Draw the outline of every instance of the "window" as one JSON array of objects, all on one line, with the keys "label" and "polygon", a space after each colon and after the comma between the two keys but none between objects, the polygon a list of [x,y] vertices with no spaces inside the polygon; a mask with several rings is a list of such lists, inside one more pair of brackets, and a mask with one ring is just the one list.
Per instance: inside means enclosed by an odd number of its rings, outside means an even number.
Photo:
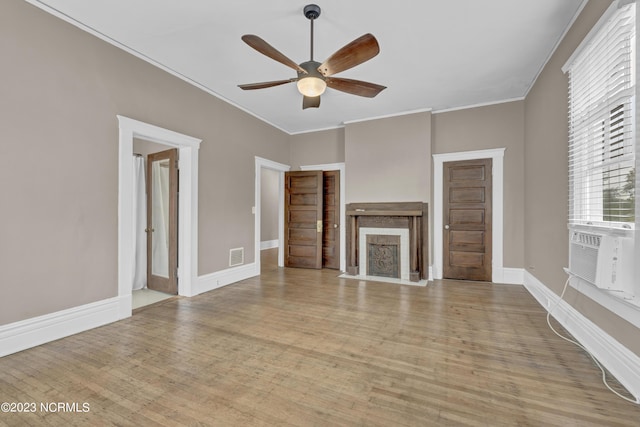
[{"label": "window", "polygon": [[569,224],[628,229],[634,229],[635,225],[635,68],[635,2],[620,1],[615,3],[610,10],[569,60],[563,70],[569,74]]},{"label": "window", "polygon": [[636,154],[640,149],[640,142],[636,141],[636,107],[636,6],[634,0],[615,0],[566,63],[562,70],[569,75],[569,154],[568,158],[569,180],[569,284],[577,290],[633,324],[640,325],[640,281],[636,280],[640,272],[640,239],[636,239],[636,210],[640,211],[640,203],[635,200],[635,191],[640,182],[635,176],[640,160]]}]

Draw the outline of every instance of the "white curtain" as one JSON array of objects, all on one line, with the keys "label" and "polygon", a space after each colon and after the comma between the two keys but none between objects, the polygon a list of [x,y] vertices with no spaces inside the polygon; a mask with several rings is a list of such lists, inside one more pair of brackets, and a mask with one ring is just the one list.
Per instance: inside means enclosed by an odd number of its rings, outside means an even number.
[{"label": "white curtain", "polygon": [[147,283],[147,239],[145,231],[147,219],[146,196],[145,161],[143,157],[134,155],[133,182],[134,240],[134,268],[132,286],[132,290],[137,290],[145,288]]},{"label": "white curtain", "polygon": [[153,234],[152,251],[152,274],[161,277],[169,277],[168,264],[169,232],[169,169],[168,160],[162,161],[154,161],[152,165],[152,222],[154,230]]}]

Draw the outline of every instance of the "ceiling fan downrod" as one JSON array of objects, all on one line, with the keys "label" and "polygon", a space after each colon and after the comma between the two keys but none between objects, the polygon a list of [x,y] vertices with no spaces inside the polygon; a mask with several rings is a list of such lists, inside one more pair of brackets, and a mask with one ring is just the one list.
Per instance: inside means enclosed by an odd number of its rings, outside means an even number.
[{"label": "ceiling fan downrod", "polygon": [[310,4],[305,6],[303,10],[304,15],[310,20],[311,29],[310,34],[311,34],[310,41],[310,61],[313,61],[314,51],[314,20],[320,16],[321,10],[319,6],[315,4]]}]

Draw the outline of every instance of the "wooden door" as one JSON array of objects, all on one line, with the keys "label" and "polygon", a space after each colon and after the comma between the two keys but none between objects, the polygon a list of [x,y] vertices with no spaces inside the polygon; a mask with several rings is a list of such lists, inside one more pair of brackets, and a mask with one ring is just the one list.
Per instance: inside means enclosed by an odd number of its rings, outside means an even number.
[{"label": "wooden door", "polygon": [[324,268],[335,269],[340,269],[340,184],[340,171],[327,171],[323,172],[323,183],[324,187],[323,194],[324,203],[323,224],[323,234],[322,245],[323,259],[322,263]]},{"label": "wooden door", "polygon": [[444,267],[443,278],[485,281],[492,281],[492,163],[491,159],[476,160],[451,162],[444,163],[443,216],[444,223],[443,238]]},{"label": "wooden door", "polygon": [[177,275],[177,205],[178,189],[177,148],[149,155],[147,161],[147,277],[147,288],[171,294],[178,294]]},{"label": "wooden door", "polygon": [[323,192],[323,171],[297,171],[285,173],[285,222],[284,253],[285,267],[312,268],[318,269],[322,268]]}]

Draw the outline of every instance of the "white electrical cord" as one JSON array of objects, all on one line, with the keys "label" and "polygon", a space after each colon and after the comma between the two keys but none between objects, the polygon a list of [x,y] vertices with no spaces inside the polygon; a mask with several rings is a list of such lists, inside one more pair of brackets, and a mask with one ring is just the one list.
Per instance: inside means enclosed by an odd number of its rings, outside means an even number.
[{"label": "white electrical cord", "polygon": [[550,320],[550,316],[553,309],[557,307],[562,300],[566,291],[571,278],[570,275],[565,284],[563,290],[559,298],[553,306],[548,310],[546,318],[549,327],[556,335],[564,340],[569,342],[577,346],[585,351],[592,359],[600,370],[602,374],[602,381],[605,386],[612,392],[619,397],[631,403],[640,404],[639,400],[634,400],[622,395],[616,391],[607,383],[605,370],[593,355],[582,345],[576,341],[566,337],[562,335],[555,330],[551,324]]}]

